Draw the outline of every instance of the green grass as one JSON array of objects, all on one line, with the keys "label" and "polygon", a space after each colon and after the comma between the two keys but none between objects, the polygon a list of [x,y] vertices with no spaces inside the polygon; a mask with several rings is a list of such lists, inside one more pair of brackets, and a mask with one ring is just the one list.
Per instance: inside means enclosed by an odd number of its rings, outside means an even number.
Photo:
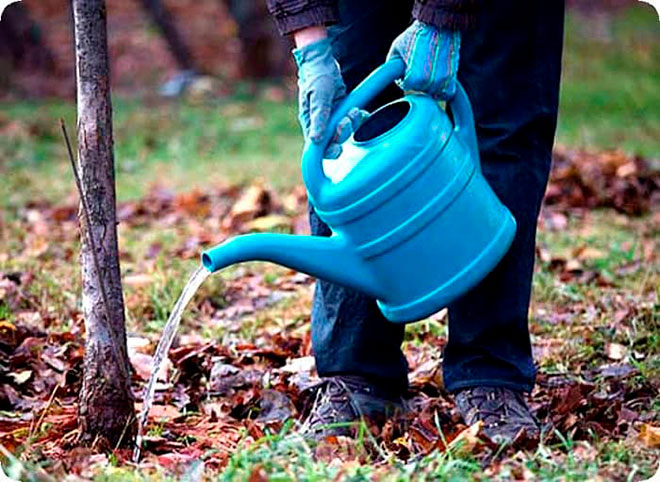
[{"label": "green grass", "polygon": [[647,4],[641,3],[614,17],[584,16],[573,13],[567,17],[560,113],[558,129],[558,141],[573,146],[620,148],[633,153],[656,157],[660,155],[660,29],[655,11]]},{"label": "green grass", "polygon": [[[264,438],[237,451],[216,480],[221,481],[247,481],[259,471],[266,473],[271,481],[312,481],[331,480],[364,481],[376,480],[387,481],[448,481],[507,480],[518,479],[525,473],[525,480],[546,480],[579,481],[597,479],[608,474],[627,475],[631,481],[653,475],[655,468],[649,458],[639,457],[642,453],[621,442],[602,443],[594,438],[593,445],[564,438],[557,444],[540,446],[533,452],[520,452],[514,457],[501,457],[496,472],[484,471],[482,464],[470,454],[461,453],[460,446],[444,452],[434,451],[428,455],[405,462],[387,458],[361,464],[343,462],[341,449],[337,453],[337,458],[330,463],[314,458],[314,449],[299,437],[283,434],[275,434]],[[352,449],[368,459],[368,452],[364,444],[357,443]],[[597,452],[600,458],[593,458]]]},{"label": "green grass", "polygon": [[[302,182],[299,172],[300,136],[292,104],[238,98],[210,100],[202,105],[185,100],[148,106],[141,102],[114,98],[115,156],[118,199],[123,200],[139,197],[152,185],[163,185],[176,190],[190,190],[224,182],[240,182],[260,177],[277,187],[291,186]],[[0,137],[0,170],[6,182],[0,187],[0,205],[6,207],[23,205],[27,199],[44,199],[61,202],[72,190],[73,182],[57,120],[64,117],[71,133],[75,125],[74,105],[61,101],[31,101],[1,105],[0,110],[7,112],[7,118],[0,117],[11,134]]]}]

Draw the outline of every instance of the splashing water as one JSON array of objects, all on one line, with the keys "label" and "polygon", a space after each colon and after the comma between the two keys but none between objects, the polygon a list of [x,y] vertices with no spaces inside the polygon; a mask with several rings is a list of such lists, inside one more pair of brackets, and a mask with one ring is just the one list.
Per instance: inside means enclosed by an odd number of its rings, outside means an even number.
[{"label": "splashing water", "polygon": [[144,430],[149,411],[151,407],[155,391],[155,387],[159,372],[168,352],[178,328],[182,314],[188,304],[203,282],[210,276],[211,272],[201,265],[194,272],[183,289],[181,294],[174,306],[165,326],[160,340],[155,353],[152,371],[147,386],[143,399],[143,407],[138,419],[138,433],[133,454],[133,460],[136,464],[139,459]]}]

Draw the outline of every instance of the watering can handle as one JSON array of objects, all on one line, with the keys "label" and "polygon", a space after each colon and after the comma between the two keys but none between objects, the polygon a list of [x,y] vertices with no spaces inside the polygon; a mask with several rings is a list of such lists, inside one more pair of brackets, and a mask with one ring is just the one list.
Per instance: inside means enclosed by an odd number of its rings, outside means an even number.
[{"label": "watering can handle", "polygon": [[456,81],[456,92],[453,98],[449,100],[447,104],[452,114],[455,134],[463,141],[465,145],[473,154],[472,158],[476,161],[476,169],[481,170],[474,119],[470,101],[468,96],[460,82]]},{"label": "watering can handle", "polygon": [[302,156],[302,174],[304,182],[307,188],[310,201],[314,205],[323,184],[330,181],[323,172],[322,163],[324,152],[331,140],[339,123],[354,107],[363,108],[384,89],[396,79],[402,77],[405,72],[405,63],[400,59],[393,59],[386,62],[375,70],[365,79],[340,103],[331,116],[325,135],[322,141],[318,143],[308,141]]},{"label": "watering can handle", "polygon": [[[338,106],[332,114],[323,141],[316,143],[311,141],[306,144],[302,158],[302,176],[308,191],[309,199],[313,206],[323,185],[331,181],[325,176],[322,166],[324,152],[331,140],[340,121],[355,107],[363,108],[393,81],[403,76],[405,72],[405,63],[399,57],[389,60],[375,70],[356,87]],[[476,149],[476,138],[472,111],[469,100],[462,86],[457,82],[457,93],[448,103],[454,118],[454,129],[461,136],[470,148]]]}]

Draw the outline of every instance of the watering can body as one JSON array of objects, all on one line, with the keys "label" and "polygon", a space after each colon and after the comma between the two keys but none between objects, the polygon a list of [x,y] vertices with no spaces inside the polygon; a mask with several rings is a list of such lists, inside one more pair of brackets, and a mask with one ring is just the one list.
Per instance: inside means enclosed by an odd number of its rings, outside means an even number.
[{"label": "watering can body", "polygon": [[[211,272],[240,261],[259,260],[272,261],[324,279],[354,288],[374,297],[386,318],[394,322],[409,322],[422,319],[441,309],[481,281],[497,264],[509,248],[515,233],[515,219],[496,196],[481,173],[472,111],[466,94],[459,84],[456,95],[448,104],[453,121],[434,99],[424,94],[410,94],[379,109],[342,145],[342,153],[337,160],[323,160],[323,152],[328,142],[307,144],[303,156],[302,171],[309,199],[319,217],[333,229],[330,238],[273,234],[254,234],[239,236],[203,253],[202,262]],[[403,74],[404,66],[400,60],[392,60],[380,67],[349,95],[334,113],[330,123],[332,128],[354,107],[363,107],[384,88]]]}]

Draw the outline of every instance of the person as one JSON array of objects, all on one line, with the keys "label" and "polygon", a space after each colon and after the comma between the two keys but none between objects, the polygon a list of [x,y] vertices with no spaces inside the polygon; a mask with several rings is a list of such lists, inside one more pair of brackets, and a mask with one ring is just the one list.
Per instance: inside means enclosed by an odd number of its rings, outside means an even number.
[{"label": "person", "polygon": [[[534,387],[535,371],[528,328],[528,315],[535,250],[536,224],[549,173],[557,118],[565,4],[561,0],[542,2],[454,0],[267,0],[269,9],[282,34],[291,34],[297,44],[293,52],[298,68],[299,118],[306,142],[320,142],[334,105],[388,57],[400,57],[406,64],[405,76],[374,99],[368,110],[400,97],[401,89],[427,92],[441,101],[454,95],[457,79],[465,89],[472,104],[483,172],[495,192],[517,220],[517,234],[509,251],[492,273],[471,291],[449,306],[448,340],[443,355],[443,376],[446,389],[454,394],[459,411],[469,425],[482,420],[486,434],[496,442],[509,443],[520,437],[537,438],[540,431],[523,395]],[[386,416],[400,407],[407,384],[407,364],[401,348],[405,327],[386,321],[372,298],[320,279],[316,285],[312,310],[312,344],[321,381],[315,388],[314,402],[304,427],[315,438],[347,432],[345,423],[363,416]],[[310,207],[310,222],[313,235],[329,236],[331,232]]]}]

